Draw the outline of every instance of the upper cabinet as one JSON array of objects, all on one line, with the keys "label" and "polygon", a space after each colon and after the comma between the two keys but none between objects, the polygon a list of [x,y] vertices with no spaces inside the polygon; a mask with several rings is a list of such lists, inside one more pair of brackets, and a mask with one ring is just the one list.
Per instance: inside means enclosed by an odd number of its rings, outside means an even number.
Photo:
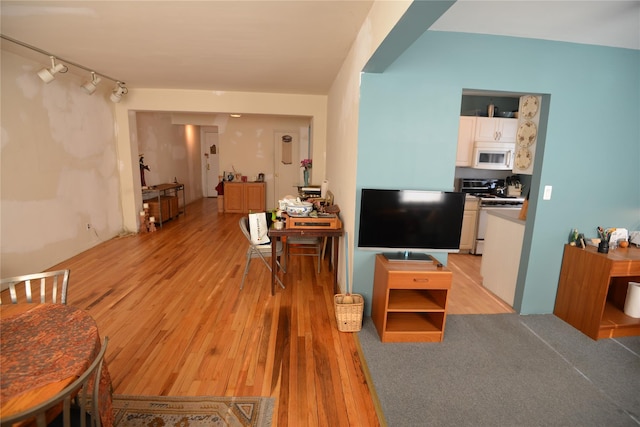
[{"label": "upper cabinet", "polygon": [[518,125],[518,120],[511,118],[498,118],[476,117],[475,128],[475,141],[484,142],[492,142],[515,143]]},{"label": "upper cabinet", "polygon": [[476,116],[460,116],[459,127],[458,142],[456,160],[456,166],[464,167],[468,167],[472,165],[472,158],[473,146],[476,122]]}]

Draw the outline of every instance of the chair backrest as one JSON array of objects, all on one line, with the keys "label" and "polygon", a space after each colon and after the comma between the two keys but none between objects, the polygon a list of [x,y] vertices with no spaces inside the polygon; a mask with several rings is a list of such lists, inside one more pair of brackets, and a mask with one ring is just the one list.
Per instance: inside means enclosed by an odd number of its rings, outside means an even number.
[{"label": "chair backrest", "polygon": [[326,193],[326,195],[325,199],[326,205],[333,205],[334,203],[334,195],[329,189]]},{"label": "chair backrest", "polygon": [[243,233],[249,242],[251,243],[251,238],[249,230],[248,220],[248,216],[244,216],[240,218],[239,223],[240,228]]},{"label": "chair backrest", "polygon": [[[72,420],[71,403],[73,399],[77,399],[81,427],[86,427],[87,405],[91,402],[91,427],[101,427],[99,408],[99,394],[100,380],[104,358],[109,338],[105,337],[100,352],[82,375],[56,395],[42,403],[28,410],[1,419],[1,427],[9,427],[23,420],[35,419],[37,427],[47,427],[47,413],[52,408],[62,404],[62,414],[51,423],[56,426],[61,420],[64,427],[70,427]],[[78,420],[74,420],[73,425],[75,426]]]},{"label": "chair backrest", "polygon": [[[70,270],[66,269],[18,276],[2,279],[0,282],[0,293],[9,288],[12,303],[24,302],[31,303],[37,302],[44,303],[48,302],[66,304],[67,300],[67,292]],[[0,304],[2,304],[2,300],[0,295]],[[37,298],[38,293],[39,294],[39,302]],[[51,298],[47,301],[47,297]]]}]

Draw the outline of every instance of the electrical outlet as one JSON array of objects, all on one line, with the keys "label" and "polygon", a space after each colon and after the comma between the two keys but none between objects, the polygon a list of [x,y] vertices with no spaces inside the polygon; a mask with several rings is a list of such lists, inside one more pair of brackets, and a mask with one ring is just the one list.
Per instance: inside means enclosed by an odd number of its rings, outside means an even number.
[{"label": "electrical outlet", "polygon": [[546,185],[544,188],[543,196],[543,200],[550,200],[551,198],[552,190],[552,186],[550,185]]},{"label": "electrical outlet", "polygon": [[87,223],[86,227],[88,231],[89,230],[92,228],[90,223]]}]

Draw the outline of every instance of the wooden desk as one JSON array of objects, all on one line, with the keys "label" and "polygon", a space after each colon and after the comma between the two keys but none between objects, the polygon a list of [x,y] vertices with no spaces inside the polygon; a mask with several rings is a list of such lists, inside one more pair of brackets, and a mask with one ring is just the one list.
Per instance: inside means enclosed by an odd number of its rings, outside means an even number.
[{"label": "wooden desk", "polygon": [[[85,311],[62,304],[24,304],[0,305],[0,348],[0,413],[5,416],[24,411],[54,396],[85,372],[100,351],[101,342],[97,326],[93,318]],[[113,422],[109,374],[105,363],[102,370],[101,384],[100,413],[102,425],[111,426]]]},{"label": "wooden desk", "polygon": [[345,233],[342,227],[338,229],[319,228],[305,229],[296,229],[286,228],[279,230],[270,228],[269,232],[269,236],[272,240],[272,255],[271,259],[272,265],[272,273],[271,294],[275,295],[277,267],[276,260],[276,251],[277,241],[285,237],[332,237],[333,244],[332,257],[332,261],[329,266],[333,268],[333,288],[334,294],[337,293],[337,277],[339,253],[339,237]]},{"label": "wooden desk", "polygon": [[608,254],[597,253],[597,248],[590,246],[584,249],[565,244],[563,259],[555,305],[554,314],[595,340],[603,338],[640,335],[640,319],[630,317],[624,314],[624,304],[629,281],[640,281],[640,249],[633,247],[610,250]]}]

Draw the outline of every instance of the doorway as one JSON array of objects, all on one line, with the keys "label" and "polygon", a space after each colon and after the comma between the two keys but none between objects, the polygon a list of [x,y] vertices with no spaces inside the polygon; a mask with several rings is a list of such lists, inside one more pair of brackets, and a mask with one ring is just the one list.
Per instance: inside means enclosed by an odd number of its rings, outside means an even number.
[{"label": "doorway", "polygon": [[[478,132],[459,134],[458,146],[459,150],[456,162],[454,188],[463,178],[482,179],[505,179],[511,176],[516,176],[520,184],[521,198],[529,198],[528,194],[532,191],[536,192],[539,185],[539,174],[537,165],[541,164],[544,150],[546,127],[549,109],[550,95],[515,92],[498,92],[479,90],[469,90],[463,89],[460,116],[466,118],[465,123],[475,119],[484,123],[493,123],[498,131],[499,138],[512,134],[512,139],[505,140],[513,145],[512,152],[515,159],[510,170],[487,170],[473,168],[470,159],[466,165],[462,164],[463,156],[460,156],[460,147],[467,146],[469,154],[477,141],[483,141],[484,136]],[[519,311],[522,283],[526,270],[519,271],[513,282],[509,278],[509,286],[513,285],[515,300],[509,306]],[[484,279],[479,273],[482,257],[479,262],[469,270],[475,275],[477,270],[480,285],[487,290],[492,289],[490,285],[485,286]],[[464,261],[466,257],[472,257],[477,255],[465,255],[459,254],[459,261]],[[527,244],[526,226],[525,222],[525,236],[522,243],[523,249]],[[523,262],[518,258],[518,270]],[[475,234],[481,225],[478,220]]]},{"label": "doorway", "polygon": [[219,148],[218,131],[217,127],[205,127],[202,131],[201,147],[202,167],[202,179],[203,197],[217,197],[218,195],[216,188],[219,182]]}]

